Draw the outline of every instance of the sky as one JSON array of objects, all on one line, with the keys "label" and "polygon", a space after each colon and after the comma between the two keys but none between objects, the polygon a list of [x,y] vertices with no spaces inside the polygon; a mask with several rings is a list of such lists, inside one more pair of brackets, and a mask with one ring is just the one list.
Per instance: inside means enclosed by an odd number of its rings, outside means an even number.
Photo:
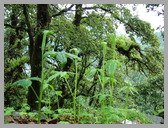
[{"label": "sky", "polygon": [[[144,5],[140,4],[139,4],[137,8],[137,13],[140,19],[147,21],[152,24],[151,25],[155,30],[159,25],[164,26],[164,20],[163,16],[159,16],[158,17],[157,12],[149,11],[151,12],[146,12],[146,9]],[[161,10],[162,8],[163,7],[158,7],[158,10]]]},{"label": "sky", "polygon": [[[132,11],[132,5],[130,4],[126,6],[128,7],[127,8],[131,10],[131,11],[134,15],[138,15],[138,17],[142,20],[146,21],[150,23],[152,28],[154,28],[157,32],[156,28],[160,26],[164,26],[164,17],[160,15],[159,17],[157,14],[158,13],[153,11],[147,12],[147,8],[146,10],[145,5],[141,4],[138,4],[136,11]],[[118,35],[119,34],[123,34],[125,35],[126,33],[124,29],[124,26],[122,25],[121,24],[117,30]],[[162,9],[162,7],[158,7],[158,11]]]},{"label": "sky", "polygon": [[[136,11],[133,11],[132,8],[133,4],[127,4],[126,7],[130,10],[132,14],[137,15],[138,15],[138,17],[142,20],[146,21],[150,23],[153,29],[154,27],[155,31],[157,27],[160,26],[164,26],[164,17],[160,15],[159,17],[157,14],[158,13],[153,11],[147,12],[146,5],[142,4],[137,4],[137,8]],[[126,34],[124,28],[123,24],[122,26],[121,24],[117,30],[120,34]],[[86,4],[83,6],[88,7],[93,6],[93,4]],[[160,11],[161,11],[162,8],[163,10],[163,7],[158,7],[157,10]],[[66,4],[69,6],[72,4]],[[75,9],[75,7],[72,8]]]}]

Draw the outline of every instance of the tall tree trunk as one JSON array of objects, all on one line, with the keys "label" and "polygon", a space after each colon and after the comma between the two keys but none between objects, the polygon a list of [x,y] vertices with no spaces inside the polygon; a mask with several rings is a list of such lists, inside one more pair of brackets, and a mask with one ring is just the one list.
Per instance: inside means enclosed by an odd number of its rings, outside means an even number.
[{"label": "tall tree trunk", "polygon": [[[46,30],[50,22],[49,18],[50,20],[48,9],[48,5],[46,4],[40,4],[38,5],[37,6],[37,32],[38,34],[35,40],[35,44],[34,42],[32,53],[31,60],[30,66],[31,64],[31,77],[41,77],[41,69],[42,71],[41,62],[41,52],[42,54],[41,48],[43,35],[43,31],[45,28]],[[30,86],[28,93],[28,103],[30,106],[32,111],[33,110],[37,110],[37,102],[38,100],[34,92]],[[39,96],[40,90],[40,82],[36,81],[32,81],[32,85],[31,85],[35,91],[38,96]]]},{"label": "tall tree trunk", "polygon": [[80,26],[80,24],[82,17],[83,12],[82,8],[82,4],[76,4],[76,7],[75,18],[73,22],[76,27]]}]

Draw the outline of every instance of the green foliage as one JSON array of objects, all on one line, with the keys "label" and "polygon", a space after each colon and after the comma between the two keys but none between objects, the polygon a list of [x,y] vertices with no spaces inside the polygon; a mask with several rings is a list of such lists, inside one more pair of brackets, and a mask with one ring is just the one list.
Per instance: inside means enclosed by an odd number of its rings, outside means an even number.
[{"label": "green foliage", "polygon": [[8,108],[4,108],[4,115],[6,116],[8,116],[13,115],[11,114],[15,111],[13,107],[6,107]]},{"label": "green foliage", "polygon": [[92,81],[97,70],[97,69],[93,67],[90,67],[86,70],[85,75],[86,79],[90,81]]},{"label": "green foliage", "polygon": [[23,56],[20,58],[14,58],[10,60],[9,59],[8,65],[9,63],[10,67],[6,69],[6,72],[10,72],[13,68],[14,69],[22,64],[23,64],[29,61],[29,58],[27,56]]},{"label": "green foliage", "polygon": [[16,85],[24,87],[27,87],[31,86],[32,83],[31,80],[26,79],[20,80],[19,80],[12,84],[15,86]]},{"label": "green foliage", "polygon": [[[142,112],[156,115],[164,110],[163,94],[164,90],[163,85],[164,85],[163,72],[164,66],[163,47],[160,47],[160,43],[155,33],[150,24],[133,15],[131,11],[124,5],[108,4],[97,4],[88,6],[82,5],[82,17],[77,17],[75,7],[67,8],[71,5],[49,5],[49,10],[52,21],[48,23],[47,28],[40,30],[36,25],[36,21],[37,5],[29,5],[28,14],[30,22],[30,27],[26,22],[21,5],[5,5],[5,37],[4,41],[5,69],[5,115],[11,115],[13,111],[18,111],[21,117],[26,118],[27,114],[32,119],[38,120],[39,124],[41,118],[49,119],[58,119],[60,124],[78,123],[109,124],[120,123],[125,120],[137,121],[141,123],[150,123],[148,119],[142,114]],[[40,31],[44,31],[43,32],[41,50],[42,50],[40,66],[42,64],[41,77],[30,77],[31,73],[30,52],[31,34],[34,41]],[[38,106],[38,112],[32,112],[30,107],[26,105],[27,99],[26,97],[29,86],[35,93],[37,88],[31,88],[32,81],[38,81],[40,84],[40,94],[36,94]],[[117,29],[121,24],[124,25],[127,35],[117,35]],[[14,13],[18,21],[17,25],[12,26],[12,16]],[[78,18],[79,26],[74,23]],[[130,81],[124,81],[128,79]]]},{"label": "green foliage", "polygon": [[119,61],[115,60],[108,60],[107,62],[106,60],[105,68],[107,75],[107,76],[111,76],[114,75],[114,74],[116,71],[119,64]]}]

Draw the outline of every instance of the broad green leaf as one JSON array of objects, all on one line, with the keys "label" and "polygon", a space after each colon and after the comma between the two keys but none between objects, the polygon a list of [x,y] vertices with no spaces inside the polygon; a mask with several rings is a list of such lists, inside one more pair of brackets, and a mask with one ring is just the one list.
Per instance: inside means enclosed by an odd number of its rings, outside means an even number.
[{"label": "broad green leaf", "polygon": [[92,81],[95,74],[97,70],[96,68],[92,67],[91,67],[87,69],[85,75],[85,76],[87,80]]},{"label": "broad green leaf", "polygon": [[19,80],[13,83],[14,86],[18,86],[27,87],[31,86],[32,83],[31,80],[27,79],[21,79],[23,80]]},{"label": "broad green leaf", "polygon": [[113,73],[115,73],[118,66],[118,63],[120,63],[116,60],[108,60],[105,65],[105,69],[108,76],[111,76],[115,74]]},{"label": "broad green leaf", "polygon": [[61,64],[62,66],[67,63],[67,58],[65,52],[58,52],[56,58]]}]

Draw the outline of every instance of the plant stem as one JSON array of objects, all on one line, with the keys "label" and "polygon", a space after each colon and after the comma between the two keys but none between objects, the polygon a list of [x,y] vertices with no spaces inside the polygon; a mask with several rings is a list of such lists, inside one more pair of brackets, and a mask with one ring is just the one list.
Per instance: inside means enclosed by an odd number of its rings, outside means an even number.
[{"label": "plant stem", "polygon": [[129,89],[127,87],[126,94],[126,103],[125,107],[126,113],[126,118],[127,118],[128,106],[128,101],[129,95],[128,97],[129,91]]},{"label": "plant stem", "polygon": [[75,84],[74,95],[74,99],[73,97],[74,101],[73,99],[74,103],[74,107],[73,105],[74,111],[74,115],[76,119],[76,96],[77,84],[78,75],[77,77],[78,74],[76,73],[78,72],[77,69],[77,60],[75,58]]},{"label": "plant stem", "polygon": [[44,76],[44,63],[43,54],[43,50],[42,52],[42,67],[41,76],[41,80],[40,93],[39,99],[38,110],[38,123],[40,123],[41,115],[41,104],[43,92]]},{"label": "plant stem", "polygon": [[68,81],[67,80],[65,77],[65,81],[69,89],[72,96],[73,96],[73,93]]},{"label": "plant stem", "polygon": [[114,88],[113,76],[110,78],[110,106],[114,105],[113,104],[113,86]]},{"label": "plant stem", "polygon": [[[104,62],[105,64],[105,58],[106,50],[106,46],[107,45],[103,46],[103,56],[102,69],[102,94],[104,97],[104,88],[105,78],[104,80],[105,75],[105,71],[104,64],[105,66]],[[102,107],[103,109],[105,102],[104,104],[104,99],[103,97],[102,103]]]},{"label": "plant stem", "polygon": [[41,60],[42,58],[41,63],[42,70],[41,73],[41,79],[40,92],[39,96],[38,111],[38,125],[40,123],[41,115],[41,104],[43,92],[44,77],[44,53],[46,40],[46,36],[44,33],[42,42],[42,46],[41,51],[42,49],[41,56]]}]

